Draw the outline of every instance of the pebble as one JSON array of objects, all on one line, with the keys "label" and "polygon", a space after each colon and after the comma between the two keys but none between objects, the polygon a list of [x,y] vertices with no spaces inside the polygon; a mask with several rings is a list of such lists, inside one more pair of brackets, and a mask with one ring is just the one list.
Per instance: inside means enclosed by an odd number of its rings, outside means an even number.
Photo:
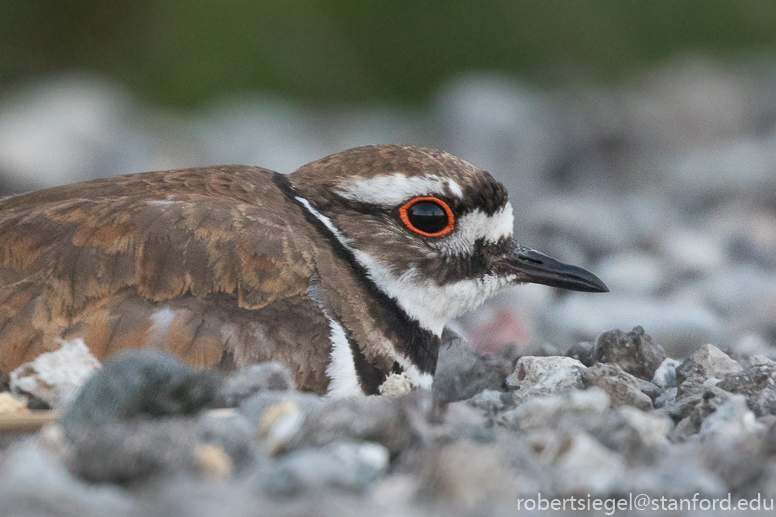
[{"label": "pebble", "polygon": [[609,396],[604,390],[592,388],[581,391],[572,391],[563,395],[543,396],[532,398],[521,404],[516,408],[503,413],[495,420],[498,424],[508,428],[526,430],[548,428],[553,429],[558,427],[564,419],[581,420],[598,418],[609,410],[611,400]]},{"label": "pebble", "polygon": [[62,419],[63,426],[68,433],[77,432],[77,428],[143,417],[156,417],[194,414],[204,409],[215,406],[223,380],[220,374],[214,371],[197,371],[170,355],[153,350],[138,349],[117,353],[105,361],[103,368],[91,377],[83,386],[75,400],[67,407]]},{"label": "pebble", "polygon": [[730,374],[740,373],[744,369],[739,363],[732,359],[718,348],[710,344],[706,344],[697,349],[693,354],[677,368],[677,380],[680,384],[686,379],[695,376],[699,376],[704,380],[711,378],[723,379]]},{"label": "pebble", "polygon": [[284,365],[278,362],[266,362],[245,367],[228,375],[220,389],[219,396],[219,405],[226,407],[238,407],[240,403],[255,393],[262,391],[292,391],[297,388],[291,371]]},{"label": "pebble", "polygon": [[506,380],[506,384],[513,393],[516,404],[535,396],[558,395],[583,387],[581,371],[586,368],[578,360],[567,357],[558,356],[538,357],[529,356],[518,359],[515,370]]},{"label": "pebble", "polygon": [[100,369],[100,362],[93,356],[88,348],[80,338],[68,341],[60,341],[61,346],[58,350],[41,354],[31,362],[22,365],[10,373],[10,388],[15,393],[39,399],[52,408],[58,408],[64,405],[78,390],[92,374]]},{"label": "pebble", "polygon": [[361,493],[385,474],[389,465],[390,453],[385,447],[374,443],[335,442],[320,448],[309,448],[293,452],[281,458],[272,465],[261,478],[261,486],[266,493],[278,497],[295,497],[305,492],[332,489]]},{"label": "pebble", "polygon": [[582,372],[582,379],[586,387],[596,386],[610,395],[612,407],[630,405],[643,410],[649,410],[653,407],[651,398],[643,393],[637,378],[625,372],[618,365],[598,363]]},{"label": "pebble", "polygon": [[654,376],[656,370],[666,358],[664,349],[650,337],[641,326],[636,326],[628,333],[618,330],[602,333],[596,341],[594,357],[595,362],[616,364],[628,373],[644,380],[651,380]]},{"label": "pebble", "polygon": [[678,387],[676,370],[682,363],[682,361],[670,358],[666,358],[655,371],[651,382],[663,390]]}]

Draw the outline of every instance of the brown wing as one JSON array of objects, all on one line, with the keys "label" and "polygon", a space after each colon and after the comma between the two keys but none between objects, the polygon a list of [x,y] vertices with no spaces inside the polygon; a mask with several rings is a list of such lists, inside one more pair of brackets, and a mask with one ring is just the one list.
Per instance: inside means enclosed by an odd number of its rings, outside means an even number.
[{"label": "brown wing", "polygon": [[313,269],[310,247],[304,236],[291,230],[301,216],[296,206],[290,205],[272,181],[272,171],[244,166],[219,167],[147,173],[111,178],[40,191],[0,201],[0,370],[6,373],[43,352],[58,348],[57,338],[82,338],[99,359],[123,348],[150,346],[167,349],[200,368],[216,365],[228,355],[245,358],[262,353],[245,348],[264,330],[256,324],[255,311],[277,302],[314,319],[322,317],[315,306],[305,295]]}]

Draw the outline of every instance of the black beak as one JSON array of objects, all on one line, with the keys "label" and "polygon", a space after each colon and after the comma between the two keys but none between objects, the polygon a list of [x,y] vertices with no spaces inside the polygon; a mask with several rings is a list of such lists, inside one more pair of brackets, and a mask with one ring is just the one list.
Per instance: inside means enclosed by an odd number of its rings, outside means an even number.
[{"label": "black beak", "polygon": [[608,287],[597,277],[583,268],[563,263],[532,249],[517,245],[511,255],[504,260],[503,264],[511,271],[519,275],[523,282],[540,284],[577,291],[592,292],[609,292]]}]

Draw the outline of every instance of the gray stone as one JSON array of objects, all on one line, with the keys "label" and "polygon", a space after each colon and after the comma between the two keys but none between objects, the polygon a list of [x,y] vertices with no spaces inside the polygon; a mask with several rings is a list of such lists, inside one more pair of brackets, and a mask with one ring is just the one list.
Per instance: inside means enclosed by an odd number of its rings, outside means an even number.
[{"label": "gray stone", "polygon": [[618,365],[598,363],[582,372],[582,376],[586,387],[596,386],[608,393],[611,398],[611,403],[613,407],[628,405],[644,410],[652,409],[652,400],[642,392],[638,380],[633,376],[625,372]]},{"label": "gray stone", "polygon": [[684,380],[695,376],[699,376],[704,380],[713,377],[719,379],[723,379],[727,376],[733,374],[740,373],[743,369],[740,364],[732,359],[726,354],[716,347],[710,344],[706,344],[699,348],[685,361],[677,368],[677,381],[681,384]]},{"label": "gray stone", "polygon": [[432,394],[424,391],[417,391],[397,398],[379,397],[369,397],[345,399],[326,398],[313,395],[293,392],[260,392],[244,401],[239,410],[258,430],[259,437],[272,452],[289,451],[307,447],[319,447],[338,441],[366,441],[378,443],[386,447],[393,454],[401,451],[420,439],[420,431],[415,423],[424,422],[432,404]]},{"label": "gray stone", "polygon": [[561,448],[562,452],[555,460],[556,485],[559,493],[564,494],[593,494],[599,496],[605,496],[613,493],[621,477],[625,475],[627,469],[625,460],[619,455],[603,446],[597,441],[586,433],[577,433],[569,438],[567,443]]},{"label": "gray stone", "polygon": [[443,345],[440,349],[438,361],[434,378],[433,390],[438,398],[450,402],[465,400],[486,389],[499,390],[504,387],[504,380],[513,371],[512,362],[510,357],[484,355],[477,353],[467,341],[446,328],[443,333]]},{"label": "gray stone", "polygon": [[653,404],[658,397],[662,394],[662,390],[656,385],[648,381],[642,379],[636,378],[637,381],[640,387],[641,392],[646,395],[652,400]]},{"label": "gray stone", "polygon": [[516,365],[515,370],[506,380],[507,385],[512,391],[517,404],[535,396],[558,395],[570,392],[572,390],[583,388],[582,371],[586,368],[580,362],[572,358],[559,356],[539,357],[527,356],[519,359]]},{"label": "gray stone", "polygon": [[60,341],[61,346],[58,350],[41,354],[32,362],[21,365],[10,373],[10,388],[15,393],[34,397],[46,403],[49,407],[58,408],[68,402],[89,377],[100,368],[100,363],[91,353],[89,349],[80,338],[68,341]]},{"label": "gray stone", "polygon": [[599,418],[608,411],[610,404],[610,396],[602,390],[597,388],[592,388],[582,391],[576,390],[560,396],[546,396],[531,398],[516,408],[503,413],[496,418],[497,423],[510,429],[533,430],[547,428],[556,428],[565,420],[593,420]]},{"label": "gray stone", "polygon": [[629,466],[646,465],[653,463],[658,454],[669,446],[668,435],[673,428],[673,424],[669,418],[658,414],[644,412],[629,406],[622,406],[604,416],[598,425],[591,430],[592,434],[604,445],[622,455],[628,462]]},{"label": "gray stone", "polygon": [[776,390],[776,365],[765,363],[755,366],[751,366],[739,373],[729,375],[717,385],[721,389],[745,396],[750,408],[755,411],[757,416],[763,416],[771,413],[774,409],[771,399],[773,390]]},{"label": "gray stone", "polygon": [[596,341],[594,358],[596,362],[615,364],[619,366],[626,372],[634,376],[648,381],[653,378],[656,370],[667,357],[662,347],[658,344],[647,334],[641,326],[635,326],[631,332],[626,333],[620,330],[615,330],[602,333]]},{"label": "gray stone", "polygon": [[227,479],[264,456],[253,444],[253,428],[233,410],[227,417],[203,415],[198,418],[186,417],[159,418],[152,420],[135,420],[78,427],[78,433],[70,435],[71,456],[69,463],[70,471],[91,482],[107,482],[119,484],[145,483],[172,476],[187,476],[220,479]]},{"label": "gray stone", "polygon": [[500,411],[514,407],[514,397],[509,393],[492,390],[484,390],[466,401],[467,404],[483,411],[487,414],[492,415]]},{"label": "gray stone", "polygon": [[657,369],[652,379],[652,383],[656,385],[663,390],[676,387],[678,387],[676,371],[677,367],[681,365],[683,362],[670,358],[666,358]]},{"label": "gray stone", "polygon": [[243,400],[260,391],[294,391],[296,387],[293,375],[286,366],[278,362],[268,362],[248,366],[227,376],[219,392],[219,405],[226,407],[237,407]]},{"label": "gray stone", "polygon": [[524,391],[536,384],[544,373],[550,370],[562,368],[566,370],[570,368],[580,370],[586,368],[583,364],[577,360],[569,357],[557,356],[539,357],[529,356],[525,356],[518,359],[513,372],[506,380],[507,386],[513,390],[520,389]]},{"label": "gray stone", "polygon": [[566,356],[580,361],[584,366],[588,367],[593,365],[595,361],[594,353],[595,355],[595,343],[587,341],[585,342],[578,342],[570,347],[566,353]]},{"label": "gray stone", "polygon": [[618,483],[617,492],[624,495],[629,494],[646,494],[654,498],[667,497],[675,498],[690,497],[697,493],[704,497],[726,497],[729,491],[725,483],[720,477],[709,471],[699,462],[700,452],[700,443],[681,443],[672,446],[671,453],[660,455],[657,461],[648,467],[637,468],[629,470],[627,475],[621,477]]},{"label": "gray stone", "polygon": [[655,409],[662,408],[668,404],[673,403],[676,399],[678,388],[669,388],[665,391],[660,394],[653,402]]},{"label": "gray stone", "polygon": [[266,493],[274,496],[295,497],[307,491],[319,491],[329,489],[335,489],[353,492],[362,492],[386,473],[389,464],[390,454],[386,447],[373,443],[335,442],[320,448],[305,449],[293,452],[281,458],[267,469],[261,477],[261,485]]},{"label": "gray stone", "polygon": [[81,482],[66,471],[56,458],[30,443],[26,443],[12,450],[4,459],[0,468],[0,515],[5,517],[100,517],[108,515],[115,517],[123,517],[128,515],[134,505],[128,495],[116,487],[108,485],[92,485]]},{"label": "gray stone", "polygon": [[68,434],[78,432],[77,428],[142,417],[156,417],[194,414],[204,409],[215,405],[222,380],[221,374],[214,371],[197,371],[170,355],[147,349],[138,349],[118,353],[106,360],[101,371],[92,376],[83,386],[77,397],[67,408],[61,422]]},{"label": "gray stone", "polygon": [[758,428],[754,414],[748,409],[745,396],[740,395],[733,395],[704,420],[699,429],[699,434],[704,435],[709,435],[711,434],[734,438],[744,434],[756,431]]}]

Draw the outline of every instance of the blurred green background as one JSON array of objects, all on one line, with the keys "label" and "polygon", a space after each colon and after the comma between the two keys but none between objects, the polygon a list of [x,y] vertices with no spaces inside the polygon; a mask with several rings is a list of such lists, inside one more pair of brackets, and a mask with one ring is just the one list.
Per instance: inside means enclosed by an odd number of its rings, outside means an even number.
[{"label": "blurred green background", "polygon": [[421,103],[444,78],[471,70],[503,71],[542,84],[553,84],[571,77],[610,82],[644,65],[654,64],[678,53],[698,51],[715,57],[770,52],[776,45],[776,3],[772,0],[481,0],[477,1],[273,0],[146,0],[124,1],[96,0],[1,0],[0,5],[0,91],[21,85],[31,77],[76,69],[100,72],[119,81],[148,101],[175,107],[197,107],[218,95],[256,91],[317,103],[336,104],[380,100]]}]

